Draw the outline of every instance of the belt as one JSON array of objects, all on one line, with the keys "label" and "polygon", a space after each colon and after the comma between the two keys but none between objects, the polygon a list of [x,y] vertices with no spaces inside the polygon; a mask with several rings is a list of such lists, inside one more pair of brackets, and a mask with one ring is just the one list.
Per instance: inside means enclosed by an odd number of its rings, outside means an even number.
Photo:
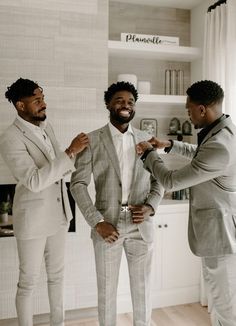
[{"label": "belt", "polygon": [[130,210],[128,205],[122,205],[121,208],[121,212],[129,212]]}]

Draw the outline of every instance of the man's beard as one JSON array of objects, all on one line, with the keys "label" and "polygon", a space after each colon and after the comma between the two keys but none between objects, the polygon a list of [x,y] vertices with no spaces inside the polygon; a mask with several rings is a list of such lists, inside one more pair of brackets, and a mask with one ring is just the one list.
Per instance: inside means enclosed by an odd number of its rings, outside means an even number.
[{"label": "man's beard", "polygon": [[[46,114],[43,115],[45,116],[33,116],[33,120],[36,121],[45,121],[46,118]],[[39,113],[46,110],[45,106],[44,108],[41,109],[38,113]]]},{"label": "man's beard", "polygon": [[112,109],[110,112],[110,116],[112,119],[113,120],[121,124],[128,123],[133,119],[135,115],[135,111],[132,111],[128,117],[121,116],[114,111]]},{"label": "man's beard", "polygon": [[33,117],[33,120],[36,121],[45,121],[46,119],[46,114],[45,116],[39,117],[40,116]]}]

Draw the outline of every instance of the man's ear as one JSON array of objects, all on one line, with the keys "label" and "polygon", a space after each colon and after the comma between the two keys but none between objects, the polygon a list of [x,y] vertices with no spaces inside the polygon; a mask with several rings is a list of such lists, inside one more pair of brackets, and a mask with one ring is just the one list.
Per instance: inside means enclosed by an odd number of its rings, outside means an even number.
[{"label": "man's ear", "polygon": [[16,103],[16,107],[17,111],[24,111],[24,103],[21,101],[17,101]]},{"label": "man's ear", "polygon": [[207,111],[205,106],[204,105],[200,105],[199,107],[201,116],[204,117],[206,115],[206,111]]}]

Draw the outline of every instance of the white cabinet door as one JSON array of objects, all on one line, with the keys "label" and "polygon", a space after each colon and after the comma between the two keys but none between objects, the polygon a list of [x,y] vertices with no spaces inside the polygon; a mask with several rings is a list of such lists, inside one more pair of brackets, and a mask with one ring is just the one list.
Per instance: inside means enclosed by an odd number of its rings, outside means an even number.
[{"label": "white cabinet door", "polygon": [[199,259],[198,257],[194,256],[189,247],[187,235],[188,219],[188,215],[187,211],[182,213],[172,214],[167,214],[163,215],[163,224],[162,261],[162,267],[163,271],[162,276],[162,285],[164,289],[168,289],[182,287],[186,287],[194,285],[199,284],[199,277],[200,272]]},{"label": "white cabinet door", "polygon": [[189,247],[187,234],[188,222],[188,205],[183,205],[179,204],[171,207],[163,204],[162,212],[159,212],[156,217],[156,229],[155,248],[153,272],[153,296],[154,306],[165,306],[190,302],[199,301],[200,265],[200,259],[192,254]]}]

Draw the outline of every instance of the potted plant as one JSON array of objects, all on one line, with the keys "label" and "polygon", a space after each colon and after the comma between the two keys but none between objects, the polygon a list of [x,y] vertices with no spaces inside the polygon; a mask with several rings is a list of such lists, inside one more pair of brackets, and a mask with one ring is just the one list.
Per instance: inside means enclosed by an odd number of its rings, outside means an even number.
[{"label": "potted plant", "polygon": [[9,201],[4,201],[0,202],[0,222],[2,223],[6,223],[8,220],[8,214],[11,209],[11,202]]}]

